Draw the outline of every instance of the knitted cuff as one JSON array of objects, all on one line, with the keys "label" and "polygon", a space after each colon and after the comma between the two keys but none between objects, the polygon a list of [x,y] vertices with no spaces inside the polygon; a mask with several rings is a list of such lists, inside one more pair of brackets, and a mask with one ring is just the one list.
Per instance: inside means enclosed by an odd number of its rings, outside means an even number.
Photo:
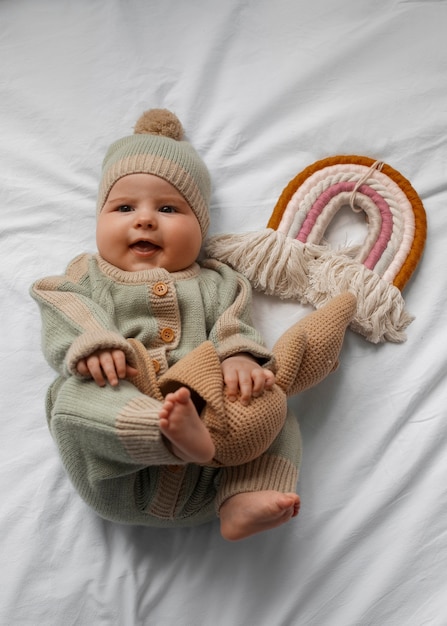
[{"label": "knitted cuff", "polygon": [[239,335],[227,338],[215,348],[221,362],[222,361],[232,356],[238,355],[242,353],[248,353],[262,366],[274,370],[275,366],[275,362],[271,352],[268,348],[254,341],[250,341],[248,338]]},{"label": "knitted cuff", "polygon": [[239,493],[272,490],[286,493],[295,491],[298,479],[298,468],[290,461],[282,457],[265,454],[251,462],[244,465],[233,467],[229,467],[222,470],[222,475],[216,499],[216,511],[218,516],[221,506],[227,499]]},{"label": "knitted cuff", "polygon": [[65,360],[64,373],[70,375],[78,375],[76,368],[77,364],[80,360],[89,356],[93,353],[99,350],[111,350],[118,349],[124,352],[128,361],[132,366],[135,362],[135,356],[133,348],[124,337],[117,333],[105,330],[103,331],[89,331],[85,332],[76,338],[67,352]]}]

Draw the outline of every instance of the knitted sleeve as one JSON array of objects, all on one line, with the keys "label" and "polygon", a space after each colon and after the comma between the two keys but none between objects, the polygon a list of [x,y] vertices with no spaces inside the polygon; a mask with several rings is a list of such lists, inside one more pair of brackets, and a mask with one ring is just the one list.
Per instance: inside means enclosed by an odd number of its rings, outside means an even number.
[{"label": "knitted sleeve", "polygon": [[210,291],[204,296],[204,300],[212,299],[208,304],[216,315],[209,332],[208,339],[212,341],[219,355],[222,360],[228,357],[241,352],[247,352],[261,362],[267,362],[273,357],[266,347],[260,333],[254,328],[251,317],[252,293],[249,281],[243,276],[228,266],[218,261],[212,260],[207,260],[204,266],[217,272],[218,278],[214,284],[215,294]]},{"label": "knitted sleeve", "polygon": [[38,280],[31,286],[31,295],[39,305],[42,318],[42,339],[44,355],[51,366],[62,375],[76,374],[76,365],[79,360],[100,349],[120,349],[124,351],[130,363],[134,360],[133,349],[115,326],[112,314],[106,311],[91,299],[91,283],[88,270],[90,255],[84,254],[75,258],[68,266],[65,275],[49,277]]}]

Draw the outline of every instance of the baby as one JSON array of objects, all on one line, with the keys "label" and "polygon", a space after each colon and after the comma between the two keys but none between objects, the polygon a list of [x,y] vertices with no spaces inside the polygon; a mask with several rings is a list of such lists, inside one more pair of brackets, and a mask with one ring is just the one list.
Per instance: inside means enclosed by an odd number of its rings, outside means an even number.
[{"label": "baby", "polygon": [[[222,537],[235,541],[277,526],[298,515],[299,498],[295,491],[300,460],[300,437],[296,419],[287,413],[286,399],[291,387],[277,385],[274,372],[275,363],[250,321],[251,290],[247,280],[226,265],[214,260],[198,261],[209,223],[210,180],[208,170],[190,143],[184,140],[181,124],[170,111],[152,110],[142,115],[132,135],[114,142],[105,156],[97,204],[97,254],[81,254],[70,263],[64,275],[41,279],[33,285],[31,293],[40,306],[43,323],[43,347],[47,360],[59,374],[46,396],[49,426],[71,480],[83,499],[104,518],[121,522],[165,527],[203,523],[219,515]],[[293,373],[297,370],[306,345],[306,335],[299,332],[296,346],[291,339]],[[343,331],[350,319],[343,318]]]}]

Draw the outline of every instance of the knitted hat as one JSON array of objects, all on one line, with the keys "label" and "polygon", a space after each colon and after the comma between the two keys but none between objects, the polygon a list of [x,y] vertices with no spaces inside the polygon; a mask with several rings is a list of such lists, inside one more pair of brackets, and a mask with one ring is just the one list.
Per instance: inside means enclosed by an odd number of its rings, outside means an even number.
[{"label": "knitted hat", "polygon": [[156,175],[173,185],[188,203],[199,222],[204,239],[209,225],[209,204],[211,192],[210,176],[206,166],[190,143],[184,140],[184,133],[181,123],[173,113],[164,109],[152,109],[143,113],[135,125],[134,134],[115,141],[109,148],[103,161],[102,174],[97,203],[97,214],[101,212],[112,186],[121,178],[129,174],[144,173]]}]

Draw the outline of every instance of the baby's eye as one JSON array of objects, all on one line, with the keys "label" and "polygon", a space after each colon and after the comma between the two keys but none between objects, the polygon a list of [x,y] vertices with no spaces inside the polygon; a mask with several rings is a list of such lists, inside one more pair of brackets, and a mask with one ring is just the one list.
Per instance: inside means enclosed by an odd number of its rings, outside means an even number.
[{"label": "baby's eye", "polygon": [[119,212],[123,212],[123,213],[132,211],[134,209],[129,205],[121,205],[117,207],[117,211]]},{"label": "baby's eye", "polygon": [[163,213],[174,213],[176,212],[176,208],[172,206],[168,205],[166,205],[161,207],[160,207],[159,211]]}]

